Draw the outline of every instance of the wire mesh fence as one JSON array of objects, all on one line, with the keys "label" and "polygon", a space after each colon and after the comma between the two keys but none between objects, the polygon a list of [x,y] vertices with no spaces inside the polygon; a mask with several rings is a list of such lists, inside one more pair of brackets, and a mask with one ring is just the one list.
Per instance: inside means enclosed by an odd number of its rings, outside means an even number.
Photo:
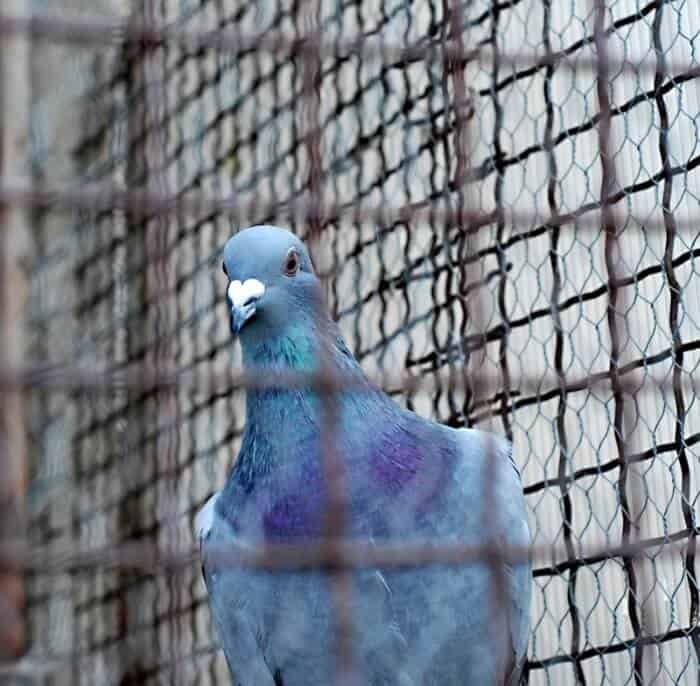
[{"label": "wire mesh fence", "polygon": [[[25,397],[27,556],[27,653],[0,672],[18,683],[227,683],[229,676],[211,625],[198,563],[172,564],[177,552],[192,547],[192,517],[224,480],[238,449],[244,418],[238,358],[225,317],[221,248],[231,234],[250,223],[274,222],[292,228],[308,241],[335,317],[354,355],[400,404],[452,426],[486,427],[511,438],[525,488],[535,549],[531,635],[524,677],[529,683],[654,684],[698,682],[698,593],[695,575],[698,415],[694,384],[699,346],[697,246],[699,70],[695,54],[700,11],[691,1],[583,3],[530,0],[456,2],[314,3],[152,0],[133,8],[115,0],[86,8],[64,0],[59,8],[18,1],[0,16],[0,39],[14,50],[4,51],[3,126],[22,139],[19,163],[3,150],[0,207],[5,225],[32,238],[22,277],[3,270],[5,290],[24,278],[30,292],[19,321],[3,319],[3,330],[21,326],[25,340],[4,360],[6,397],[19,385]],[[440,553],[407,548],[392,552],[420,561]],[[2,255],[16,254],[6,239]]]}]

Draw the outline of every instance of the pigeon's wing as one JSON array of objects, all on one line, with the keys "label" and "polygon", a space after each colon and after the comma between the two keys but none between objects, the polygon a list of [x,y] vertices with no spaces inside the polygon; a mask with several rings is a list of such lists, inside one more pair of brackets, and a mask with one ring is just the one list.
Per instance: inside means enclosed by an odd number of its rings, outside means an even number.
[{"label": "pigeon's wing", "polygon": [[209,595],[209,603],[216,628],[232,677],[232,686],[275,686],[275,680],[260,650],[255,629],[254,610],[250,603],[254,596],[246,591],[246,581],[255,577],[246,570],[237,573],[230,570],[221,571],[225,564],[218,561],[209,553],[216,545],[216,550],[225,550],[226,540],[232,540],[233,533],[228,525],[217,513],[216,504],[219,493],[213,495],[195,518],[195,529],[199,538],[204,581]]},{"label": "pigeon's wing", "polygon": [[[466,429],[458,431],[465,447],[465,460],[471,460],[481,478],[470,479],[476,490],[468,495],[471,502],[485,502],[487,488],[492,490],[493,499],[490,504],[489,519],[495,527],[494,532],[499,543],[505,547],[518,548],[527,548],[531,542],[520,472],[513,456],[511,443],[503,438],[483,431]],[[510,670],[516,680],[524,661],[529,631],[529,619],[531,596],[532,572],[531,560],[516,562],[505,561],[503,565],[508,621],[513,651],[513,660]],[[494,481],[485,484],[484,478],[493,477]],[[488,462],[490,458],[496,461],[491,467]],[[513,680],[505,683],[517,683]]]},{"label": "pigeon's wing", "polygon": [[368,569],[357,571],[358,586],[355,601],[357,607],[352,614],[355,625],[362,628],[357,638],[358,655],[361,659],[366,673],[372,684],[383,684],[395,686],[413,686],[405,671],[405,665],[408,658],[406,641],[396,620],[393,593],[386,576],[380,570]]},{"label": "pigeon's wing", "polygon": [[[509,605],[509,623],[514,656],[510,680],[505,683],[514,686],[518,683],[520,674],[525,660],[529,631],[529,620],[531,596],[532,574],[531,561],[516,564],[509,562],[504,563],[506,589]],[[509,512],[509,535],[506,543],[512,546],[525,548],[530,545],[530,534],[526,519],[520,516],[514,516]]]}]

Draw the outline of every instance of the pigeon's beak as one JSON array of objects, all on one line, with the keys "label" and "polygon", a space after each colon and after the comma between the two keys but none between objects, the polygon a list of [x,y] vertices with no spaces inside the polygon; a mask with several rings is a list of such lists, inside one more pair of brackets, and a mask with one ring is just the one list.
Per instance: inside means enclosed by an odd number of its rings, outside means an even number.
[{"label": "pigeon's beak", "polygon": [[236,280],[230,281],[227,292],[227,300],[229,305],[230,317],[230,327],[233,335],[237,335],[249,319],[255,315],[258,302],[265,292],[265,285],[256,279],[248,279],[243,282]]}]

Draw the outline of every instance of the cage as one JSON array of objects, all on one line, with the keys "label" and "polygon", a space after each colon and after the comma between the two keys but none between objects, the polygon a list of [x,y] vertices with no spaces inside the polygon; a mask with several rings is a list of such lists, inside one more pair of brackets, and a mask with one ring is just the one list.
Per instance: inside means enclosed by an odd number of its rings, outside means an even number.
[{"label": "cage", "polygon": [[229,236],[248,224],[274,221],[308,240],[333,312],[355,356],[399,403],[451,426],[487,427],[510,438],[522,474],[536,555],[529,649],[523,680],[531,684],[671,684],[699,682],[698,588],[696,578],[698,419],[694,385],[700,347],[698,212],[698,5],[688,0],[563,2],[559,0],[334,2],[199,0],[6,1],[0,10],[1,78],[0,207],[3,353],[0,419],[4,557],[0,595],[4,652],[0,675],[10,683],[73,684],[228,683],[228,671],[213,631],[192,537],[192,517],[224,479],[237,451],[244,421],[242,391],[232,371],[241,363],[226,320],[220,250]]}]

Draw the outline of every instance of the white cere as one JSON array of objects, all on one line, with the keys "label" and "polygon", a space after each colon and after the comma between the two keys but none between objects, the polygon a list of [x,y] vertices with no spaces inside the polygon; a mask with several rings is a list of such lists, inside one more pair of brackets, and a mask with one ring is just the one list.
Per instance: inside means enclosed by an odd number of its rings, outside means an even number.
[{"label": "white cere", "polygon": [[265,285],[257,279],[251,278],[242,282],[238,280],[232,280],[228,287],[228,296],[231,302],[234,307],[241,307],[253,299],[261,298],[265,291]]}]

